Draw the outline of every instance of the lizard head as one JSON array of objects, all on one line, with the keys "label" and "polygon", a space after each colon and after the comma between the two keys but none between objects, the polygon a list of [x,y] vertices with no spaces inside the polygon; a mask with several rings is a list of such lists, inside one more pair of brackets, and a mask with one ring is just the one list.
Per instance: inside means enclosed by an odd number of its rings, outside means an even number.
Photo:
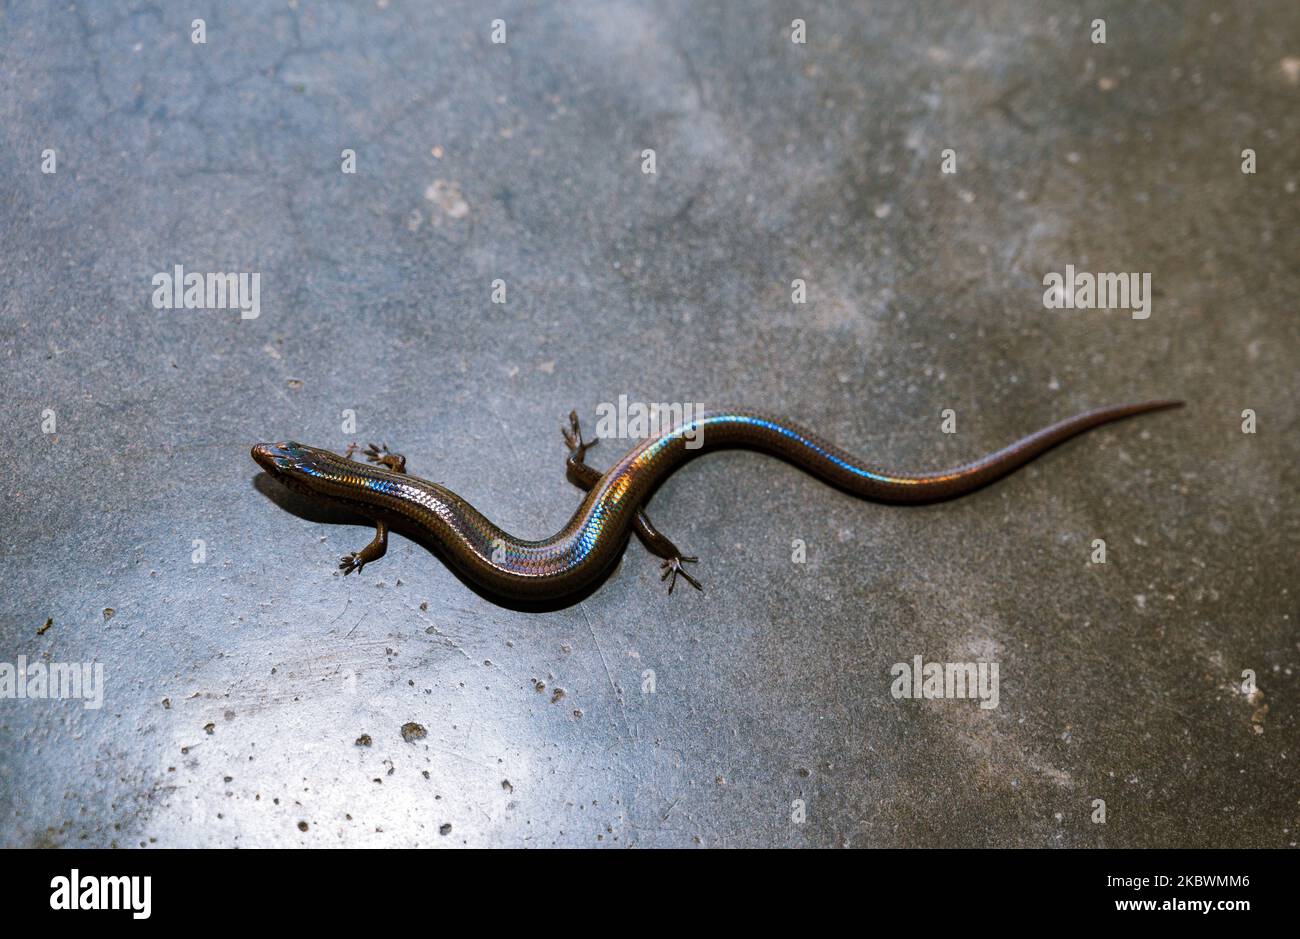
[{"label": "lizard head", "polygon": [[340,458],[326,451],[289,441],[280,443],[265,443],[254,445],[251,450],[251,456],[270,476],[293,489],[310,494],[316,492],[321,481],[338,472],[331,469],[331,463],[337,462]]}]

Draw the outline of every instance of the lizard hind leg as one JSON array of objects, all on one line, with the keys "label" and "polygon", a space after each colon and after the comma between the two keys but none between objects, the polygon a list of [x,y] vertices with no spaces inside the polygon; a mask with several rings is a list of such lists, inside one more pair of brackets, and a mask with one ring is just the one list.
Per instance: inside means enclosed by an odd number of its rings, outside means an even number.
[{"label": "lizard hind leg", "polygon": [[638,509],[634,524],[634,529],[644,545],[653,553],[663,559],[660,564],[661,580],[669,580],[669,595],[673,592],[677,578],[680,575],[697,590],[703,592],[703,585],[683,568],[683,563],[698,563],[698,557],[685,555],[669,538],[655,528],[643,511]]},{"label": "lizard hind leg", "polygon": [[[687,556],[665,535],[654,526],[643,509],[638,507],[633,520],[633,529],[648,551],[661,558],[661,580],[669,580],[669,593],[671,594],[679,575],[698,590],[703,590],[702,585],[682,567],[682,563],[698,563],[698,557]],[[566,477],[578,488],[587,491],[594,487],[602,477],[601,472],[581,461],[582,451],[577,447],[585,447],[576,433],[576,414],[573,418],[577,445],[570,444],[574,452],[566,464]],[[566,442],[571,437],[567,430],[565,434]]]},{"label": "lizard hind leg", "polygon": [[676,579],[679,574],[698,591],[703,591],[702,585],[682,567],[683,563],[688,562],[693,563],[698,562],[698,558],[693,556],[679,556],[661,561],[661,581],[668,579],[671,573],[668,593],[671,595],[675,586]]},{"label": "lizard hind leg", "polygon": [[597,445],[599,438],[586,442],[583,438],[576,410],[570,412],[568,427],[560,426],[567,447],[571,451],[567,461],[570,464],[582,464],[587,450]]}]

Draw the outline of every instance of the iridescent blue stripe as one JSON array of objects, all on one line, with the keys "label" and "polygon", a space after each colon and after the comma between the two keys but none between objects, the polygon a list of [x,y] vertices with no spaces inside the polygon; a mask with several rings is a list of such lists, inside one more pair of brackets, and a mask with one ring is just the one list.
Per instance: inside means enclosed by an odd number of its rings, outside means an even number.
[{"label": "iridescent blue stripe", "polygon": [[707,423],[741,423],[765,428],[797,442],[822,456],[835,465],[857,476],[881,482],[894,483],[905,483],[911,480],[880,475],[838,457],[787,427],[771,421],[747,415],[730,414],[709,416]]}]

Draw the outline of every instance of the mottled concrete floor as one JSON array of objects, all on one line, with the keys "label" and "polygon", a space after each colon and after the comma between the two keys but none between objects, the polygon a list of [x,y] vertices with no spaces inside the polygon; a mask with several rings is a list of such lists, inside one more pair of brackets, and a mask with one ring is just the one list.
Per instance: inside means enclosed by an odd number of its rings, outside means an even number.
[{"label": "mottled concrete floor", "polygon": [[[1293,2],[1149,4],[895,3],[496,3],[298,3],[4,3],[0,8],[0,310],[5,458],[0,627],[4,662],[103,664],[103,707],[76,700],[0,700],[0,842],[6,845],[763,845],[1294,846],[1298,840],[1297,445],[1300,9]],[[1088,406],[1173,395],[1189,406],[1093,432],[969,499],[916,509],[865,504],[756,453],[718,453],[687,466],[654,498],[652,518],[695,555],[707,592],[664,592],[655,561],[635,542],[609,580],[578,605],[539,615],[494,606],[407,539],[356,578],[334,568],[369,532],[290,509],[247,456],[253,441],[291,438],[339,450],[351,439],[386,441],[511,531],[537,538],[558,528],[580,498],[562,476],[561,417],[618,399],[768,405],[900,471],[951,466]],[[891,664],[925,661],[999,663],[999,706],[891,697]],[[1045,309],[1043,277],[1070,264],[1082,271],[1151,273],[1151,312]],[[260,273],[260,311],[155,309],[151,279],[180,263],[187,271]],[[625,443],[607,440],[591,460],[607,467]],[[807,43],[791,42],[792,19],[806,20]]]}]

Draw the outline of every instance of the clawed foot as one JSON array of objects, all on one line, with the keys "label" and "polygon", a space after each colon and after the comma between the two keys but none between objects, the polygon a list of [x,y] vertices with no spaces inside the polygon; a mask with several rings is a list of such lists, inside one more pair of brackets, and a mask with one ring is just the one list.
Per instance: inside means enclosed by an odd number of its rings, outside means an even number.
[{"label": "clawed foot", "polygon": [[661,581],[669,579],[670,574],[672,579],[669,584],[669,595],[673,592],[677,578],[679,574],[697,590],[702,591],[702,585],[680,565],[687,562],[694,563],[698,562],[698,557],[684,557],[681,556],[661,561]]},{"label": "clawed foot", "polygon": [[[369,462],[382,465],[397,473],[405,473],[406,460],[403,455],[391,453],[386,444],[377,446],[371,442],[363,452]],[[354,442],[349,444],[344,454],[345,458],[351,459],[360,445]]]},{"label": "clawed foot", "polygon": [[345,576],[354,571],[360,572],[367,561],[362,558],[360,552],[354,552],[341,558],[338,566]]},{"label": "clawed foot", "polygon": [[570,461],[582,463],[586,451],[598,443],[598,439],[590,441],[584,441],[582,435],[578,418],[575,410],[569,414],[569,427],[561,427],[562,434],[568,447],[572,453]]}]

